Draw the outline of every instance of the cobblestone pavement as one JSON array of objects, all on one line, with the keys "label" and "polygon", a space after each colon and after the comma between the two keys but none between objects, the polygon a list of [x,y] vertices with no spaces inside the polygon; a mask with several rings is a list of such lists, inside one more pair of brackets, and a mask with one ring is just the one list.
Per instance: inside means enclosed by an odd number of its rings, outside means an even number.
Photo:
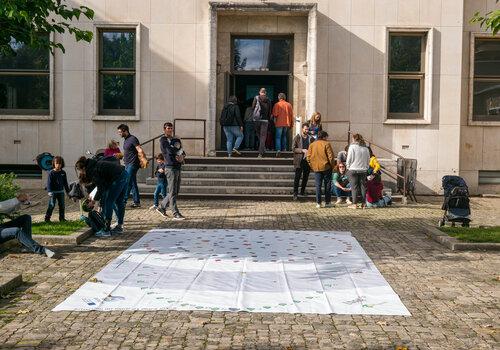
[{"label": "cobblestone pavement", "polygon": [[[426,237],[420,228],[426,223],[435,224],[442,213],[440,209],[441,198],[422,198],[423,203],[400,207],[366,210],[352,210],[345,208],[316,209],[312,203],[281,202],[207,201],[180,200],[180,210],[189,219],[183,222],[166,221],[147,209],[152,201],[144,200],[142,209],[128,210],[126,214],[126,234],[102,240],[91,238],[76,248],[59,247],[65,258],[56,261],[32,254],[24,254],[15,249],[0,253],[0,270],[22,273],[26,282],[20,289],[0,301],[0,348],[95,349],[312,349],[394,349],[399,346],[411,349],[492,349],[500,345],[499,283],[500,257],[496,252],[452,252]],[[411,312],[412,317],[392,316],[326,315],[164,311],[64,312],[56,313],[49,311],[151,228],[159,226],[176,228],[224,228],[346,230],[351,231]],[[500,224],[500,199],[473,198],[472,203],[474,223],[484,225]],[[38,191],[35,195],[43,203],[28,210],[40,221],[46,198]],[[74,204],[69,204],[67,217],[75,219],[79,215]]]}]

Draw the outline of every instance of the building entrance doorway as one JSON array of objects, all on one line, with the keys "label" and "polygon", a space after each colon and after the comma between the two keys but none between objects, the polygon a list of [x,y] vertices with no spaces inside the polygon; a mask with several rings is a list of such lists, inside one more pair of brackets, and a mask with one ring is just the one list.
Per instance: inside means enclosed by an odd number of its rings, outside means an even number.
[{"label": "building entrance doorway", "polygon": [[[267,94],[273,105],[278,102],[278,93],[285,93],[288,101],[292,103],[293,76],[292,72],[293,56],[293,36],[231,36],[231,71],[225,74],[225,102],[231,95],[235,95],[238,99],[242,118],[244,118],[248,107],[251,107],[254,97],[258,95],[260,88],[266,88]],[[258,149],[258,140],[254,132],[247,126],[244,140],[239,149]],[[270,123],[268,134],[267,149],[274,150],[274,141],[275,131],[274,124]],[[220,142],[218,149],[226,150],[226,138],[221,126]],[[287,149],[290,149],[293,130],[289,130]]]}]

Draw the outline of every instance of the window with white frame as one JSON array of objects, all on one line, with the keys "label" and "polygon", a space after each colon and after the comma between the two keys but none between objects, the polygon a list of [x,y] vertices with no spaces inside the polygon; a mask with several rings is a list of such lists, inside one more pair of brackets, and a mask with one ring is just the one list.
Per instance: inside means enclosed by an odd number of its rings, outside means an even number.
[{"label": "window with white frame", "polygon": [[48,49],[43,49],[33,48],[12,38],[9,45],[14,50],[13,54],[0,54],[0,115],[50,115],[50,53]]},{"label": "window with white frame", "polygon": [[474,43],[473,91],[472,96],[472,121],[500,121],[500,38],[496,38],[476,37]]},{"label": "window with white frame", "polygon": [[127,29],[119,28],[99,28],[98,35],[99,52],[98,59],[98,113],[101,115],[135,115],[136,101],[136,30],[128,28]]},{"label": "window with white frame", "polygon": [[425,66],[427,32],[389,32],[389,38],[388,86],[388,119],[423,119],[424,114]]}]

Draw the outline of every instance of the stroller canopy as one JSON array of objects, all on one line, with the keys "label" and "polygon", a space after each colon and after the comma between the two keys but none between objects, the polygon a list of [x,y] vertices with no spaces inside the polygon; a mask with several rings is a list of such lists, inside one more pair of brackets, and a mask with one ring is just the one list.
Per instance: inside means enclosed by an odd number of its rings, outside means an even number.
[{"label": "stroller canopy", "polygon": [[464,187],[468,192],[468,187],[464,179],[459,176],[451,175],[447,175],[442,178],[442,187],[444,191],[445,196],[449,196],[454,187]]}]

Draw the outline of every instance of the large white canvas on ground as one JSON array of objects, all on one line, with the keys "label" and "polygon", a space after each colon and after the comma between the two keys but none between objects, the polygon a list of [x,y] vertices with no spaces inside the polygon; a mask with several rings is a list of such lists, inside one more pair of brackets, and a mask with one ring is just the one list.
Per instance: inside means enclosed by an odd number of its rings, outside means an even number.
[{"label": "large white canvas on ground", "polygon": [[410,315],[406,308],[356,240],[349,232],[282,231],[276,230],[242,230],[158,229],[150,231],[54,309],[54,311],[69,310],[190,310],[342,314]]}]

